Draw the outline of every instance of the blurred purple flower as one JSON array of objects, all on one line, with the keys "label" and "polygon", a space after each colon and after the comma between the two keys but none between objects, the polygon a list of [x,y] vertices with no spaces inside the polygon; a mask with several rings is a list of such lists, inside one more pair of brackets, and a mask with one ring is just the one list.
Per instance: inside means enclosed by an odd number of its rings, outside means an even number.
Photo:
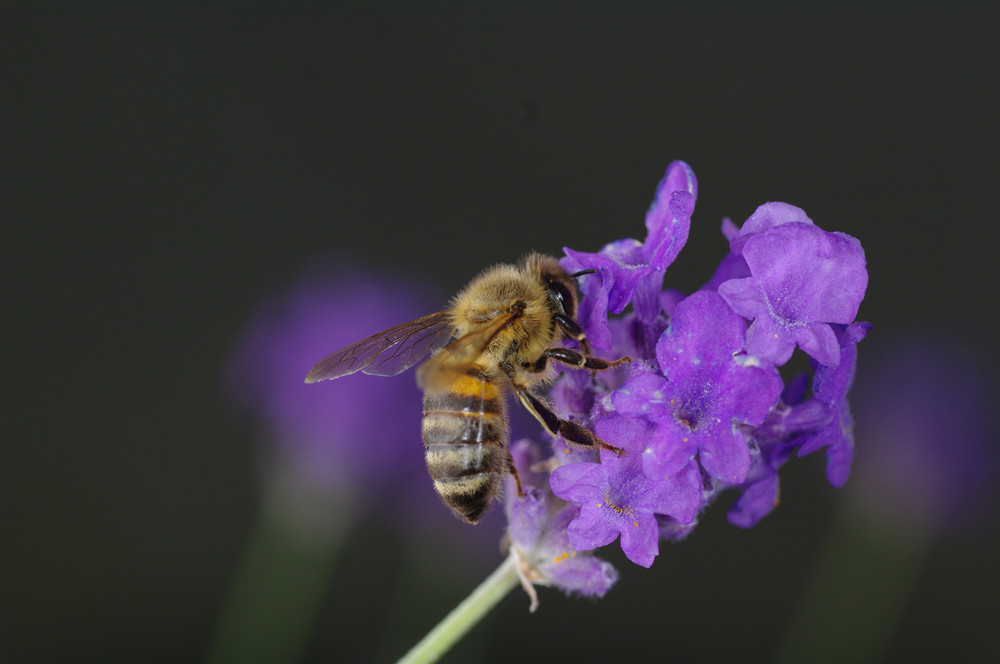
[{"label": "blurred purple flower", "polygon": [[1000,463],[998,445],[1000,391],[994,377],[998,368],[986,344],[981,345],[952,331],[940,335],[930,332],[897,340],[881,354],[876,364],[859,375],[855,410],[864,452],[859,455],[854,494],[864,500],[863,512],[870,517],[933,535],[959,532],[981,522],[987,511],[996,520],[996,488]]},{"label": "blurred purple flower", "polygon": [[418,278],[339,263],[311,266],[291,284],[265,298],[238,337],[223,372],[223,390],[236,409],[258,429],[270,461],[293,469],[297,476],[317,487],[341,493],[370,482],[380,489],[365,495],[380,495],[390,491],[402,477],[417,476],[426,480],[420,434],[421,395],[412,376],[391,379],[360,374],[349,379],[306,385],[303,377],[316,362],[334,350],[392,326],[442,308],[446,301]]}]

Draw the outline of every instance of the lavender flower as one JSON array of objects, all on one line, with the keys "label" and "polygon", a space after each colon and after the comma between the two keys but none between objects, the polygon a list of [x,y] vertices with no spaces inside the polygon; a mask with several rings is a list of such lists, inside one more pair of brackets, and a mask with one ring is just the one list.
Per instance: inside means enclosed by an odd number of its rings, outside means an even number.
[{"label": "lavender flower", "polygon": [[538,603],[533,584],[554,586],[566,592],[590,596],[603,596],[617,580],[617,573],[611,564],[587,553],[578,551],[569,541],[566,528],[579,514],[579,508],[555,497],[549,489],[545,477],[530,470],[538,461],[537,448],[523,439],[512,445],[511,452],[524,486],[524,496],[518,499],[513,482],[509,478],[506,489],[506,509],[510,547],[518,559],[518,571],[522,584],[532,600],[531,611],[536,610]]},{"label": "lavender flower", "polygon": [[611,348],[611,335],[607,323],[607,313],[619,314],[634,300],[637,313],[642,320],[653,320],[659,312],[658,299],[665,270],[676,257],[686,242],[697,193],[697,183],[693,172],[686,163],[678,161],[671,164],[657,188],[654,200],[646,216],[647,237],[644,243],[631,238],[609,243],[597,253],[584,253],[567,248],[563,265],[570,273],[586,269],[597,269],[600,280],[587,280],[581,284],[584,298],[580,306],[579,319],[587,331],[590,343],[597,349],[606,350]]},{"label": "lavender flower", "polygon": [[836,367],[840,358],[840,348],[831,324],[849,324],[854,320],[867,286],[867,275],[864,253],[859,241],[843,233],[828,233],[817,227],[800,209],[781,203],[768,203],[757,209],[731,241],[732,254],[744,257],[750,272],[750,278],[728,280],[718,286],[719,293],[737,313],[753,321],[747,333],[747,352],[780,365],[786,364],[796,345],[822,364]]},{"label": "lavender flower", "polygon": [[[778,469],[790,458],[826,448],[829,481],[838,487],[846,481],[853,453],[852,421],[847,396],[856,369],[857,347],[871,326],[854,320],[868,284],[864,253],[856,238],[819,229],[799,208],[782,203],[765,203],[739,229],[727,219],[722,229],[731,249],[704,288],[690,295],[662,289],[664,274],[686,241],[697,190],[694,174],[683,161],[670,164],[646,218],[647,239],[613,241],[595,254],[567,249],[562,265],[570,272],[593,268],[598,274],[581,276],[580,322],[594,346],[612,357],[630,355],[632,364],[592,376],[568,371],[552,389],[552,400],[563,415],[590,426],[605,442],[625,449],[623,456],[554,446],[548,501],[561,499],[579,507],[560,509],[561,520],[549,520],[539,527],[537,496],[532,492],[521,508],[507,507],[519,519],[510,532],[537,532],[529,541],[563,536],[552,531],[565,527],[565,539],[577,553],[619,540],[627,558],[648,568],[658,553],[658,540],[683,538],[695,525],[699,514],[721,490],[736,489],[740,495],[728,514],[732,523],[749,528],[776,506],[779,488]],[[785,383],[777,369],[788,361],[797,347],[812,359],[812,372]],[[633,311],[609,321],[606,316],[624,312],[630,303]]]},{"label": "lavender flower", "polygon": [[609,544],[620,535],[622,550],[631,561],[646,567],[650,566],[658,552],[659,527],[655,515],[661,514],[673,517],[682,524],[692,523],[700,506],[700,479],[692,466],[686,467],[672,477],[651,479],[642,472],[640,457],[633,453],[620,458],[605,452],[600,463],[579,462],[561,466],[553,472],[550,482],[554,494],[566,500],[580,504],[580,514],[567,527],[570,544],[579,549],[591,549]]},{"label": "lavender flower", "polygon": [[694,294],[678,304],[669,327],[660,338],[656,351],[660,372],[635,376],[616,392],[613,401],[619,413],[645,417],[657,423],[657,431],[643,451],[644,471],[651,476],[671,475],[698,454],[702,466],[709,475],[733,484],[743,482],[749,469],[750,453],[745,430],[735,424],[759,425],[777,402],[783,385],[776,370],[743,353],[746,324],[715,292],[703,291]]}]

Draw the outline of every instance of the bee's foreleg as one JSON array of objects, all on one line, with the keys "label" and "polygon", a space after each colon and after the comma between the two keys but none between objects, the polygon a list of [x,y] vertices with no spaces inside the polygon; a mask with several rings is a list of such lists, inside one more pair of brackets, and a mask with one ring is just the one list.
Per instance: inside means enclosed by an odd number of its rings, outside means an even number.
[{"label": "bee's foreleg", "polygon": [[567,335],[570,338],[578,342],[581,350],[583,354],[588,356],[592,353],[586,338],[586,334],[577,321],[563,314],[555,314],[554,319]]},{"label": "bee's foreleg", "polygon": [[604,448],[619,456],[624,452],[623,448],[618,447],[607,444],[586,428],[575,422],[559,418],[550,407],[533,394],[523,385],[517,381],[515,372],[512,366],[505,362],[500,365],[510,380],[511,385],[521,403],[542,425],[553,436],[560,437],[573,444],[591,448]]},{"label": "bee's foreleg", "polygon": [[631,361],[630,357],[623,357],[614,361],[610,361],[584,354],[568,348],[560,347],[548,348],[534,363],[528,364],[525,369],[531,373],[539,373],[545,370],[549,359],[561,362],[568,365],[589,370],[593,372],[605,370]]}]

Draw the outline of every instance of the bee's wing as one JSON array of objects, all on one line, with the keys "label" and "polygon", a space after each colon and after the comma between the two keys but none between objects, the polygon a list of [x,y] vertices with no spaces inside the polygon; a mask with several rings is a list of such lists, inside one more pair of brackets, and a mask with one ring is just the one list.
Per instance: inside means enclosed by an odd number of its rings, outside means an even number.
[{"label": "bee's wing", "polygon": [[466,372],[483,354],[498,334],[520,317],[520,313],[507,313],[499,316],[488,325],[468,333],[454,340],[433,356],[420,368],[418,382],[422,388],[435,387],[446,387],[454,375]]},{"label": "bee's wing", "polygon": [[394,327],[357,342],[328,355],[315,365],[305,378],[307,384],[336,378],[354,373],[360,370],[367,374],[386,376],[396,375],[417,363],[430,353],[445,346],[451,338],[453,331],[448,313],[442,311]]}]

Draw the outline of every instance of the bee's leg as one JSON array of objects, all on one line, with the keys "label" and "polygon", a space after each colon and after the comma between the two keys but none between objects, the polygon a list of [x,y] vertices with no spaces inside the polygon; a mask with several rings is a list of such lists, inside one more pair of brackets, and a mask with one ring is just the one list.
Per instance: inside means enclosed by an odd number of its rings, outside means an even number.
[{"label": "bee's leg", "polygon": [[560,347],[548,348],[535,362],[523,367],[531,373],[539,373],[546,368],[549,358],[572,366],[589,370],[593,372],[605,370],[631,361],[630,357],[623,357],[614,361],[610,361],[584,354],[568,348]]},{"label": "bee's leg", "polygon": [[509,450],[506,450],[506,459],[509,470],[515,481],[517,490],[519,500],[524,498],[524,493],[521,481],[512,456]]},{"label": "bee's leg", "polygon": [[554,319],[559,326],[564,330],[568,337],[578,342],[584,355],[591,356],[591,350],[586,339],[586,335],[584,331],[577,321],[563,314],[555,314]]},{"label": "bee's leg", "polygon": [[623,448],[618,447],[607,444],[586,428],[577,423],[559,418],[548,406],[517,381],[515,372],[512,366],[503,361],[500,365],[510,380],[511,385],[523,406],[534,416],[551,435],[562,438],[571,443],[582,446],[592,448],[596,447],[606,449],[619,456],[624,452]]}]

